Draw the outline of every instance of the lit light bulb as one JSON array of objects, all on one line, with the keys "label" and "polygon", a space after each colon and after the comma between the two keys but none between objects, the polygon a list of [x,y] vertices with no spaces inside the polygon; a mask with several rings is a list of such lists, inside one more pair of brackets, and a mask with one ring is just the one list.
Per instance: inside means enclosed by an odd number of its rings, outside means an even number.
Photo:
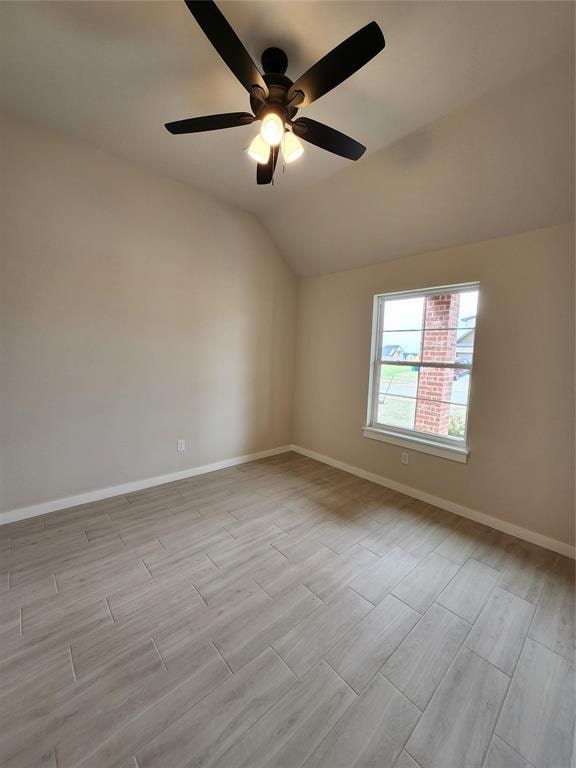
[{"label": "lit light bulb", "polygon": [[264,140],[260,134],[257,134],[249,146],[248,151],[249,156],[261,164],[265,164],[268,162],[270,155],[270,145]]},{"label": "lit light bulb", "polygon": [[284,159],[287,164],[296,160],[304,153],[304,149],[299,139],[291,132],[286,132],[282,144],[282,148]]},{"label": "lit light bulb", "polygon": [[260,134],[267,143],[272,146],[277,146],[281,141],[284,134],[284,124],[279,115],[274,112],[269,112],[263,119]]}]

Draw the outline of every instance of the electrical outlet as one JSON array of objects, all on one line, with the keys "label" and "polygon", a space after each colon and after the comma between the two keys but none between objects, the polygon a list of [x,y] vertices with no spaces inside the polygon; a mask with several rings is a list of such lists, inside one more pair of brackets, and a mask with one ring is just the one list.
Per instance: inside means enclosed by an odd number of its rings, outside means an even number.
[{"label": "electrical outlet", "polygon": [[402,452],[401,455],[401,463],[405,465],[408,465],[409,463],[409,453],[407,452]]},{"label": "electrical outlet", "polygon": [[181,439],[177,440],[177,451],[180,452],[185,451],[186,445],[185,441],[184,439]]}]

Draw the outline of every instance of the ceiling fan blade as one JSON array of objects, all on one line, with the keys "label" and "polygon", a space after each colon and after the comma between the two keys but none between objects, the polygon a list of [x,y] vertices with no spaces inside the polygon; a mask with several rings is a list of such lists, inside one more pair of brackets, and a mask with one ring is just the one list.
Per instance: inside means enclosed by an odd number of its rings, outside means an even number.
[{"label": "ceiling fan blade", "polygon": [[251,124],[256,118],[249,113],[243,112],[237,112],[192,118],[175,121],[165,124],[166,129],[173,134],[184,134],[216,130],[241,126]]},{"label": "ceiling fan blade", "polygon": [[298,107],[306,106],[334,88],[360,69],[385,47],[385,42],[383,34],[376,22],[372,21],[345,40],[316,63],[291,86],[288,95],[289,100],[298,96],[298,91],[303,94],[298,103]]},{"label": "ceiling fan blade", "polygon": [[308,118],[299,118],[292,122],[293,131],[298,137],[311,143],[323,149],[351,160],[358,160],[364,153],[367,148],[350,137],[332,128],[321,123]]},{"label": "ceiling fan blade", "polygon": [[249,93],[253,86],[257,86],[263,90],[266,98],[269,92],[262,76],[252,59],[228,22],[213,0],[185,0],[186,5],[216,50],[233,73]]},{"label": "ceiling fan blade", "polygon": [[279,146],[271,146],[270,158],[266,164],[257,164],[257,185],[269,184],[272,182],[279,152]]}]

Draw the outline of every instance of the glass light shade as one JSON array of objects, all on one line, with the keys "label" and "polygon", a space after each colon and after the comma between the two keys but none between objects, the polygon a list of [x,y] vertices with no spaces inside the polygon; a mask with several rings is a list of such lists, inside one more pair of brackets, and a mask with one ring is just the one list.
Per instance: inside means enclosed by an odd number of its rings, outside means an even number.
[{"label": "glass light shade", "polygon": [[300,140],[291,132],[286,132],[284,138],[282,145],[282,148],[284,159],[287,164],[296,160],[303,154],[304,150]]},{"label": "glass light shade", "polygon": [[249,156],[261,164],[265,164],[268,162],[270,155],[270,145],[264,140],[260,134],[257,134],[249,146],[248,151]]},{"label": "glass light shade", "polygon": [[284,135],[284,124],[279,115],[273,112],[269,112],[263,119],[260,134],[267,143],[272,146],[277,146],[281,141]]}]

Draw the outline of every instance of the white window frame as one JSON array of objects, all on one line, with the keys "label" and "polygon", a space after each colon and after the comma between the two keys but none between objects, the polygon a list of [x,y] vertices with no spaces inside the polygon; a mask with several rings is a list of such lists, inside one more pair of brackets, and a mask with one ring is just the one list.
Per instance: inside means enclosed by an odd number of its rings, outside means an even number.
[{"label": "white window frame", "polygon": [[[480,284],[476,282],[451,285],[439,286],[415,290],[376,294],[373,301],[373,317],[367,419],[362,431],[364,437],[452,460],[465,463],[470,452],[468,446],[468,417],[466,421],[465,434],[463,438],[438,435],[414,429],[408,429],[379,423],[373,419],[377,413],[381,361],[380,356],[380,341],[383,330],[382,326],[384,313],[380,308],[384,306],[382,299],[418,298],[449,293],[459,293],[480,289]],[[473,364],[451,363],[428,363],[424,364],[420,361],[396,361],[390,364],[410,367],[417,366],[459,369],[468,369],[470,373],[468,408],[470,404]]]}]

